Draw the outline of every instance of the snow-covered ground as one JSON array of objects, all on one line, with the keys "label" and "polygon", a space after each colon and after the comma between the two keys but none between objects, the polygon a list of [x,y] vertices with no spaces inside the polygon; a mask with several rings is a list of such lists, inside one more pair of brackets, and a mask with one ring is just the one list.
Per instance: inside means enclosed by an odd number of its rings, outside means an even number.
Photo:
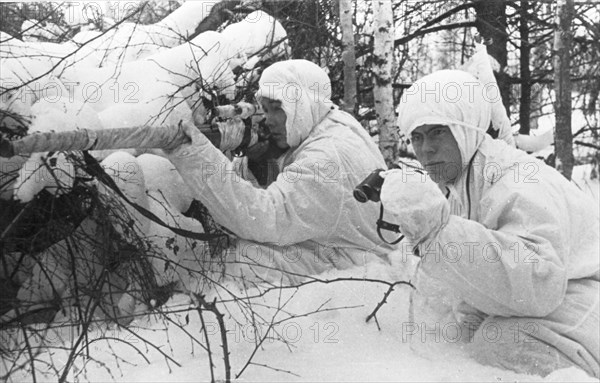
[{"label": "snow-covered ground", "polygon": [[[374,322],[365,323],[365,319],[381,299],[386,290],[385,286],[359,282],[336,282],[332,284],[316,284],[301,288],[286,307],[286,311],[300,315],[315,310],[325,302],[327,308],[346,307],[341,309],[293,319],[275,325],[274,329],[287,341],[288,345],[278,340],[266,340],[252,361],[258,365],[249,365],[238,381],[266,382],[271,381],[410,381],[488,381],[541,381],[541,376],[524,375],[479,365],[465,356],[458,345],[443,342],[443,334],[436,343],[435,334],[431,334],[427,346],[418,341],[409,342],[407,320],[409,288],[401,286],[389,296],[387,303],[378,311],[379,330]],[[206,353],[181,330],[172,324],[145,317],[132,322],[132,329],[136,334],[160,346],[162,350],[182,366],[177,367],[158,352],[146,346],[131,333],[121,330],[109,330],[110,336],[131,342],[139,351],[117,340],[101,341],[92,345],[91,352],[102,364],[91,362],[84,366],[84,360],[79,358],[72,379],[82,381],[172,382],[195,381],[210,381],[209,361]],[[226,313],[225,323],[228,329],[228,344],[230,349],[232,378],[241,370],[254,350],[256,335],[249,323],[242,321],[239,325]],[[225,378],[217,324],[209,312],[204,315],[209,330],[217,379]],[[542,381],[596,381],[579,369],[571,368],[557,371]],[[197,313],[192,312],[169,315],[174,320],[184,324],[187,313],[190,322],[182,328],[201,340],[201,325]],[[189,298],[178,294],[167,303],[170,308],[188,307]],[[282,298],[277,291],[265,298],[264,303],[276,306],[280,298],[284,301],[292,293],[286,292]],[[367,275],[379,277],[394,274],[379,265],[367,271]],[[233,314],[237,314],[236,304],[228,304]],[[66,360],[55,354],[54,361]],[[125,359],[118,362],[115,356]],[[270,310],[271,317],[276,310]]]},{"label": "snow-covered ground", "polygon": [[[410,338],[409,304],[410,286],[398,285],[377,313],[378,322],[365,320],[383,298],[388,286],[382,283],[358,281],[337,281],[330,283],[313,283],[297,289],[274,290],[260,298],[253,298],[254,319],[235,302],[217,303],[217,307],[224,315],[230,358],[232,380],[243,370],[237,381],[265,382],[270,381],[441,381],[521,381],[569,382],[598,381],[577,368],[559,370],[544,378],[534,375],[525,375],[480,365],[467,357],[458,343],[453,343],[443,330],[426,333],[427,342],[422,342],[420,336]],[[114,328],[92,329],[89,340],[102,335],[112,339],[92,342],[89,351],[94,360],[78,357],[69,380],[76,381],[178,382],[211,380],[208,355],[192,337],[205,345],[200,318],[188,295],[178,294],[171,298],[162,309],[174,312],[167,316],[174,322],[169,322],[157,314],[138,317],[129,327],[131,331]],[[347,271],[334,271],[318,277],[323,281],[349,276],[388,281],[409,281],[414,262],[400,249],[391,254],[392,265],[370,264],[363,268]],[[225,379],[221,340],[216,319],[212,313],[204,311],[204,318],[212,351],[215,379]],[[590,179],[591,166],[580,166],[574,170],[574,182],[597,199],[600,191],[598,179]],[[67,359],[67,351],[54,350],[52,354],[40,356],[60,369]],[[240,297],[251,297],[259,293],[255,288],[242,289],[231,281],[223,285]],[[45,376],[39,371],[37,377],[42,380],[55,379],[55,372]],[[61,337],[69,347],[71,340],[63,328]],[[15,381],[27,380],[31,376],[13,375]],[[253,355],[259,341],[265,334],[269,335]],[[158,346],[161,352],[143,342],[141,338]],[[209,302],[216,295],[214,291],[205,297]],[[258,332],[250,323],[256,320]],[[165,355],[177,362],[167,361]],[[250,358],[252,363],[243,369]]]}]

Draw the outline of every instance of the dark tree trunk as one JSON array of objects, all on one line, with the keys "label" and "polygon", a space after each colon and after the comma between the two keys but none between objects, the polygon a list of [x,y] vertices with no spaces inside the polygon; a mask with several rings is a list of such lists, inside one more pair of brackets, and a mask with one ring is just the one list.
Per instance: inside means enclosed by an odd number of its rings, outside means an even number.
[{"label": "dark tree trunk", "polygon": [[504,0],[480,0],[475,2],[474,7],[476,14],[476,26],[479,33],[487,43],[492,42],[487,45],[487,52],[501,65],[501,69],[500,73],[494,73],[501,93],[503,104],[507,110],[507,114],[510,115],[510,98],[509,100],[510,89],[509,76],[503,71],[507,64],[507,48],[506,48],[508,37],[507,33],[506,6]]},{"label": "dark tree trunk", "polygon": [[571,101],[570,60],[570,51],[572,39],[572,33],[571,28],[574,11],[574,4],[573,0],[558,0],[557,4],[554,43],[554,85],[556,97],[555,109],[556,117],[555,140],[556,169],[568,179],[571,179],[574,163],[571,121],[571,112],[572,108]]},{"label": "dark tree trunk", "polygon": [[530,61],[530,55],[531,47],[529,41],[529,37],[528,14],[529,4],[528,0],[521,0],[520,19],[519,29],[520,35],[520,76],[522,80],[521,86],[520,111],[520,115],[519,119],[520,125],[519,133],[527,135],[530,133],[531,91],[531,73],[529,65]]},{"label": "dark tree trunk", "polygon": [[241,4],[241,0],[223,0],[214,4],[209,4],[213,7],[205,9],[210,12],[208,16],[204,18],[195,30],[192,36],[189,36],[188,40],[190,40],[202,33],[210,30],[214,31],[221,25],[231,17],[231,13],[229,11]]}]

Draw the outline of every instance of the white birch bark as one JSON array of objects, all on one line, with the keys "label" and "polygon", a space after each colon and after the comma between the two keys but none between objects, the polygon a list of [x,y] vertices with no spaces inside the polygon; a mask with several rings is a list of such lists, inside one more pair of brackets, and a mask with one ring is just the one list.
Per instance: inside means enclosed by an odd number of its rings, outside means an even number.
[{"label": "white birch bark", "polygon": [[344,95],[342,109],[352,114],[355,108],[357,99],[356,74],[356,64],[354,38],[352,16],[352,4],[351,0],[339,0],[340,23],[342,34],[342,42],[343,46],[342,57],[342,61],[344,64]]},{"label": "white birch bark", "polygon": [[375,107],[379,129],[379,147],[389,167],[397,158],[398,152],[398,136],[395,132],[395,117],[393,101],[392,74],[394,55],[394,26],[391,0],[375,0],[373,4],[374,28],[373,73],[374,89],[373,87]]}]

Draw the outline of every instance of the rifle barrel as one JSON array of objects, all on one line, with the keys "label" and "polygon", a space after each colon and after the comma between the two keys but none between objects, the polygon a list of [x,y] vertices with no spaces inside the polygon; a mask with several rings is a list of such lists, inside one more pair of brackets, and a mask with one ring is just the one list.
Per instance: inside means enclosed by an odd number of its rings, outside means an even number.
[{"label": "rifle barrel", "polygon": [[[159,127],[139,126],[139,127],[98,130],[83,129],[74,131],[35,133],[13,141],[2,139],[0,143],[0,157],[8,158],[17,155],[27,155],[38,152],[63,151],[126,149],[132,148],[139,149],[146,149],[157,148],[171,150],[190,140],[180,126]],[[210,125],[203,125],[198,128],[218,148],[222,137],[219,130]]]}]

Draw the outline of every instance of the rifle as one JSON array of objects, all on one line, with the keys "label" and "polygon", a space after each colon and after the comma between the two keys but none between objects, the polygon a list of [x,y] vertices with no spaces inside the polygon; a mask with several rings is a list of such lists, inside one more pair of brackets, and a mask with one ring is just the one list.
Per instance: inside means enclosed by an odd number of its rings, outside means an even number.
[{"label": "rifle", "polygon": [[[141,126],[137,127],[100,130],[85,129],[63,132],[53,132],[35,133],[13,141],[0,138],[0,157],[8,158],[17,155],[28,155],[38,152],[92,150],[134,149],[149,149],[156,148],[171,150],[190,140],[179,125],[178,126],[160,127]],[[247,147],[259,141],[268,141],[269,134],[263,126],[256,131],[247,123],[240,122],[236,128],[243,129],[243,139],[234,151],[234,153],[241,156]],[[217,148],[228,149],[232,148],[222,148],[223,138],[219,129],[219,124],[227,124],[227,121],[196,126]],[[246,103],[239,103],[232,112],[230,106],[219,107],[216,111],[218,116],[229,118],[237,116],[246,117],[255,113],[250,113],[240,105]]]},{"label": "rifle", "polygon": [[[160,148],[169,150],[175,148],[189,140],[180,126],[162,127],[156,127],[140,126],[140,127],[99,130],[84,129],[72,131],[35,133],[13,141],[0,138],[0,157],[11,157],[17,155],[27,155],[38,152],[92,150],[121,149],[135,148],[142,149]],[[222,137],[219,130],[212,129],[210,125],[206,126],[202,125],[199,130],[218,148]]]}]

